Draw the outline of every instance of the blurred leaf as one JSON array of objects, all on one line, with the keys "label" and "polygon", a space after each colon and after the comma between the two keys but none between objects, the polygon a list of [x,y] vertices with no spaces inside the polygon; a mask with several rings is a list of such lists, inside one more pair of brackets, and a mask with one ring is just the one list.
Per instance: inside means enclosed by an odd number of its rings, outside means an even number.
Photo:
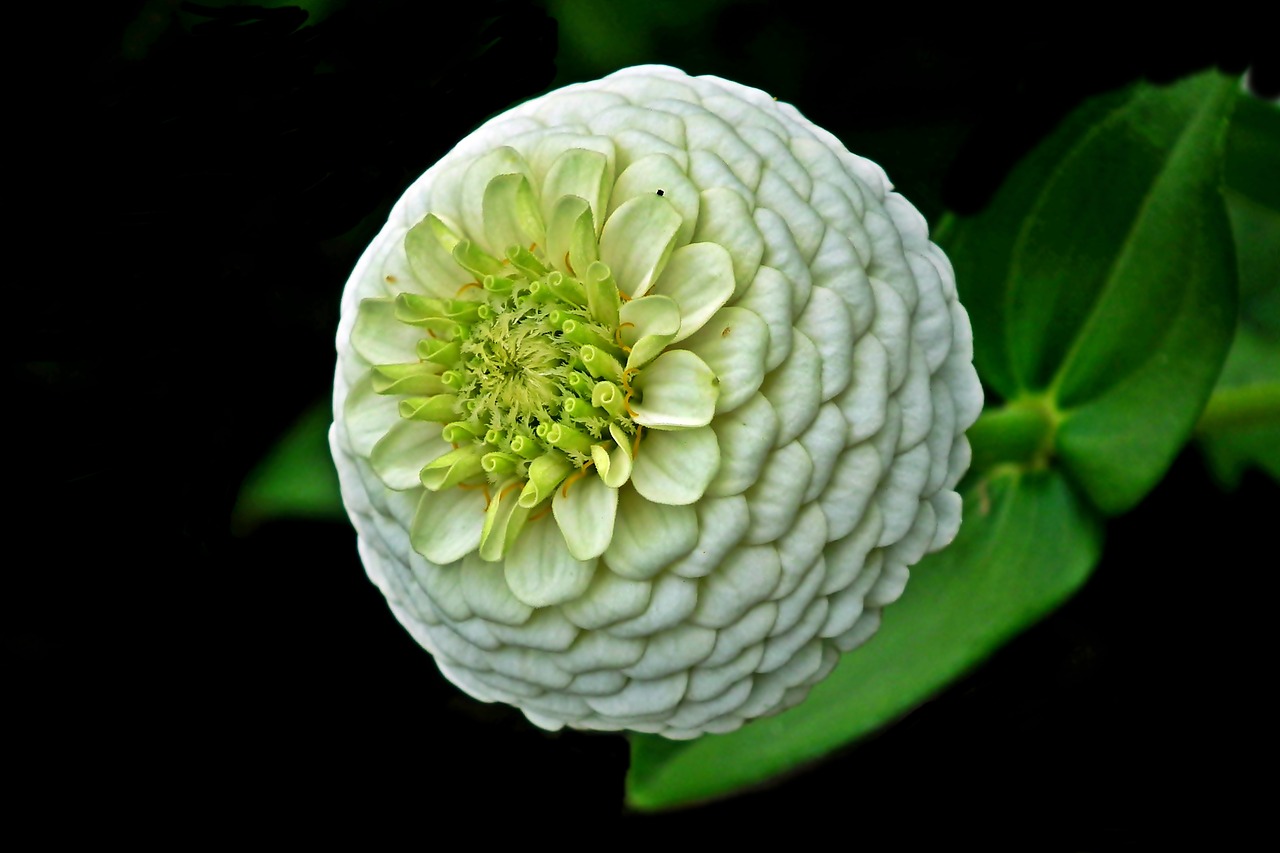
[{"label": "blurred leaf", "polygon": [[1233,80],[1210,71],[1163,88],[1144,84],[1086,105],[1017,169],[986,212],[954,221],[942,240],[955,264],[963,301],[973,317],[979,370],[988,383],[1013,403],[1033,399],[1054,416],[1056,431],[1052,448],[1063,469],[1105,514],[1129,510],[1159,480],[1190,433],[1212,387],[1230,342],[1235,312],[1235,269],[1230,227],[1220,193],[1225,128],[1235,97]]},{"label": "blurred leaf", "polygon": [[327,401],[308,410],[277,443],[245,480],[233,511],[233,525],[240,530],[248,530],[266,521],[279,518],[343,519],[345,514],[326,435],[333,416]]},{"label": "blurred leaf", "polygon": [[1243,95],[1232,122],[1228,139],[1226,178],[1229,188],[1225,195],[1235,240],[1240,280],[1240,309],[1235,339],[1213,395],[1197,427],[1210,468],[1225,487],[1235,489],[1246,469],[1256,466],[1280,481],[1280,168],[1280,107]]},{"label": "blurred leaf", "polygon": [[917,564],[902,599],[887,609],[882,629],[863,648],[843,659],[828,679],[817,686],[804,703],[776,717],[759,720],[729,735],[709,735],[683,744],[645,735],[632,736],[632,760],[628,780],[628,804],[638,809],[658,809],[724,795],[816,758],[895,719],[948,684],[1076,591],[1097,562],[1101,547],[1101,524],[1058,473],[1018,473],[1008,470],[965,495],[965,519],[953,545]]},{"label": "blurred leaf", "polygon": [[1266,338],[1242,327],[1234,343],[1218,386],[1198,426],[1202,445],[1213,474],[1225,488],[1232,489],[1237,487],[1245,470],[1255,465],[1280,481],[1280,340]]}]

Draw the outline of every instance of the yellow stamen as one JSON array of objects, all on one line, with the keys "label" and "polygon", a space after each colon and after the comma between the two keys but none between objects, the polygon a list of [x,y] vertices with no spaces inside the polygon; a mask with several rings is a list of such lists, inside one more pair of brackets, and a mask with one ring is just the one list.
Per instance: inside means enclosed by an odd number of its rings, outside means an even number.
[{"label": "yellow stamen", "polygon": [[589,469],[594,465],[594,461],[588,461],[579,471],[569,477],[565,482],[562,491],[562,497],[567,498],[569,489],[572,484],[586,475]]}]

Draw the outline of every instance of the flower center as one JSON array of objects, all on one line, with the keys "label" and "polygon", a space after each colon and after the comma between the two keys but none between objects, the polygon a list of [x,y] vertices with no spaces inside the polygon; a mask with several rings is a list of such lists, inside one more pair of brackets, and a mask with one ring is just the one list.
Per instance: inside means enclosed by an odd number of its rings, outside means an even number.
[{"label": "flower center", "polygon": [[424,487],[435,490],[458,485],[490,485],[505,494],[513,483],[522,485],[519,504],[530,509],[550,498],[561,483],[595,464],[605,468],[621,446],[630,457],[641,432],[631,417],[632,373],[624,369],[630,348],[621,343],[619,309],[622,297],[607,267],[595,261],[584,280],[550,268],[536,247],[510,247],[502,260],[489,256],[467,241],[458,239],[450,248],[457,263],[477,276],[450,300],[400,293],[395,300],[395,319],[421,329],[425,335],[417,344],[418,363],[375,366],[375,391],[402,396],[398,409],[402,418],[442,423],[442,437],[454,448],[426,462],[419,475]]}]

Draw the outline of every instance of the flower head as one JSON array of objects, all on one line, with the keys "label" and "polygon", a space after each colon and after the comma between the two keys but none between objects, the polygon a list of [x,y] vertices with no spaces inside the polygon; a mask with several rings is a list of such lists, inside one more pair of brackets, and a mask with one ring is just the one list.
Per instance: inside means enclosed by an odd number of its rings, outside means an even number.
[{"label": "flower head", "polygon": [[924,220],[890,186],[878,166],[849,152],[791,107],[738,84],[649,65],[552,92],[487,122],[411,186],[353,273],[344,295],[331,443],[365,566],[401,620],[455,683],[481,700],[511,702],[541,727],[627,728],[681,737],[726,730],[798,703],[850,648],[872,636],[882,607],[901,594],[911,564],[954,538],[961,512],[954,486],[969,463],[964,431],[982,406],[967,322],[946,257],[928,239]]}]

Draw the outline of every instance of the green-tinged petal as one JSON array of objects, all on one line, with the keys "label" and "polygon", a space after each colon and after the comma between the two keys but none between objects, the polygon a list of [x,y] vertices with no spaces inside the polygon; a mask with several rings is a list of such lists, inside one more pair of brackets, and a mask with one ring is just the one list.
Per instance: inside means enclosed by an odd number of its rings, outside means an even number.
[{"label": "green-tinged petal", "polygon": [[597,261],[591,264],[582,283],[587,295],[589,313],[599,323],[607,328],[616,328],[619,322],[620,298],[616,283],[608,266]]},{"label": "green-tinged petal", "polygon": [[490,502],[487,510],[479,547],[479,554],[482,559],[492,561],[500,560],[520,534],[531,512],[530,508],[519,506],[519,481],[513,479],[504,483],[499,487],[496,495]]},{"label": "green-tinged petal", "polygon": [[673,252],[662,274],[654,284],[651,294],[671,297],[678,304],[680,313],[679,328],[672,342],[681,341],[701,329],[734,293],[734,278],[732,258],[724,247],[711,243],[695,243],[682,246]]},{"label": "green-tinged petal", "polygon": [[509,588],[520,601],[532,607],[546,607],[572,600],[580,596],[588,587],[596,568],[597,559],[582,561],[573,557],[558,524],[550,518],[543,518],[538,521],[526,524],[517,547],[512,548],[505,561],[504,573]]},{"label": "green-tinged petal", "polygon": [[619,313],[620,323],[619,334],[623,344],[631,348],[626,365],[628,370],[638,369],[652,361],[675,339],[681,327],[681,310],[675,300],[666,296],[651,295],[631,300],[622,306]]},{"label": "green-tinged petal", "polygon": [[372,377],[372,386],[375,393],[387,395],[409,394],[418,395],[433,395],[445,393],[451,390],[440,379],[441,366],[420,362],[401,364],[374,365]]},{"label": "green-tinged petal", "polygon": [[374,446],[370,455],[370,463],[379,477],[390,488],[401,491],[420,487],[419,472],[425,464],[450,451],[450,446],[442,439],[439,425],[415,421],[401,420],[392,426]]},{"label": "green-tinged petal", "polygon": [[601,152],[580,148],[572,148],[561,153],[552,164],[543,183],[542,199],[544,216],[550,219],[555,203],[563,196],[575,196],[586,200],[591,208],[594,223],[602,226],[613,177],[612,168],[608,158]]},{"label": "green-tinged petal", "polygon": [[406,233],[404,240],[404,247],[413,274],[429,295],[441,298],[452,298],[462,286],[472,280],[470,274],[458,266],[452,255],[452,248],[459,238],[439,218],[429,215]]},{"label": "green-tinged petal", "polygon": [[482,278],[486,276],[501,276],[506,271],[501,262],[496,257],[471,241],[465,239],[458,242],[453,249],[453,257],[456,263],[473,274],[477,278]]},{"label": "green-tinged petal", "polygon": [[507,174],[494,177],[485,189],[483,201],[483,216],[488,243],[496,251],[505,251],[510,245],[527,247],[533,244],[542,245],[545,241],[545,227],[534,192],[527,178],[520,174]]},{"label": "green-tinged petal", "polygon": [[630,164],[618,177],[610,198],[610,214],[625,203],[634,198],[661,194],[675,209],[682,219],[677,235],[677,244],[682,245],[691,242],[698,217],[700,199],[698,190],[678,163],[666,154],[651,154]]},{"label": "green-tinged petal", "polygon": [[524,487],[519,498],[521,505],[530,508],[538,505],[551,496],[559,485],[576,467],[564,454],[551,449],[531,462],[528,471],[528,481]]},{"label": "green-tinged petal", "polygon": [[688,553],[696,544],[698,536],[697,514],[692,507],[668,505],[653,503],[632,489],[622,489],[619,496],[619,504],[613,539],[602,557],[611,570],[623,577],[635,580],[648,580],[669,564]]},{"label": "green-tinged petal", "polygon": [[590,345],[582,347],[579,356],[584,365],[592,376],[598,379],[615,382],[622,382],[623,369],[616,359],[605,351]]},{"label": "green-tinged petal", "polygon": [[430,561],[442,566],[460,559],[478,548],[485,519],[485,504],[483,494],[478,490],[452,490],[441,492],[423,490],[410,529],[411,546]]},{"label": "green-tinged petal", "polygon": [[645,294],[660,275],[675,246],[677,233],[683,220],[672,203],[657,195],[644,195],[625,203],[608,218],[600,238],[600,259],[609,266],[622,292],[634,298]]},{"label": "green-tinged petal", "polygon": [[484,445],[471,445],[455,449],[424,465],[419,474],[420,483],[431,491],[444,490],[483,474],[482,459],[487,450]]},{"label": "green-tinged petal", "polygon": [[674,429],[704,426],[710,422],[716,411],[716,402],[719,392],[719,380],[710,367],[695,354],[685,349],[665,352],[647,366],[635,381],[635,388],[644,395],[639,401],[632,401],[635,423],[655,429]]},{"label": "green-tinged petal", "polygon": [[746,402],[759,390],[764,378],[764,361],[769,339],[768,327],[760,317],[747,309],[732,307],[719,309],[714,317],[695,334],[686,340],[683,346],[699,356],[719,378],[719,397],[716,408],[717,413],[729,412]]},{"label": "green-tinged petal", "polygon": [[576,196],[564,196],[557,200],[547,223],[547,248],[548,261],[558,270],[576,276],[578,270],[587,271],[592,263],[599,260],[590,204],[586,200]]},{"label": "green-tinged petal", "polygon": [[632,473],[632,483],[642,496],[656,503],[685,505],[693,503],[701,498],[719,469],[720,457],[716,434],[709,425],[700,428],[672,431],[654,431],[643,439]]},{"label": "green-tinged petal", "polygon": [[625,395],[621,388],[613,382],[601,381],[594,385],[591,396],[591,406],[605,410],[612,418],[621,418],[626,416],[625,405]]},{"label": "green-tinged petal", "polygon": [[[467,169],[462,181],[462,193],[460,199],[462,224],[467,236],[476,239],[487,234],[485,227],[484,204],[485,193],[493,179],[502,175],[521,175],[533,183],[533,177],[528,165],[518,151],[508,145],[493,150],[475,160]],[[482,247],[490,254],[502,253],[508,243],[487,244]]]},{"label": "green-tinged petal", "polygon": [[629,480],[633,467],[631,440],[617,423],[611,423],[608,429],[616,445],[610,452],[600,445],[592,446],[592,456],[601,480],[608,486],[615,489],[619,488]]},{"label": "green-tinged petal", "polygon": [[361,301],[352,333],[351,343],[356,352],[372,365],[402,363],[414,359],[416,344],[423,336],[421,331],[398,321],[396,314],[396,300],[392,298],[369,298]]},{"label": "green-tinged petal", "polygon": [[607,486],[599,477],[589,472],[556,492],[552,504],[554,517],[564,536],[570,553],[578,560],[590,560],[603,554],[612,537],[618,500],[618,489]]}]

